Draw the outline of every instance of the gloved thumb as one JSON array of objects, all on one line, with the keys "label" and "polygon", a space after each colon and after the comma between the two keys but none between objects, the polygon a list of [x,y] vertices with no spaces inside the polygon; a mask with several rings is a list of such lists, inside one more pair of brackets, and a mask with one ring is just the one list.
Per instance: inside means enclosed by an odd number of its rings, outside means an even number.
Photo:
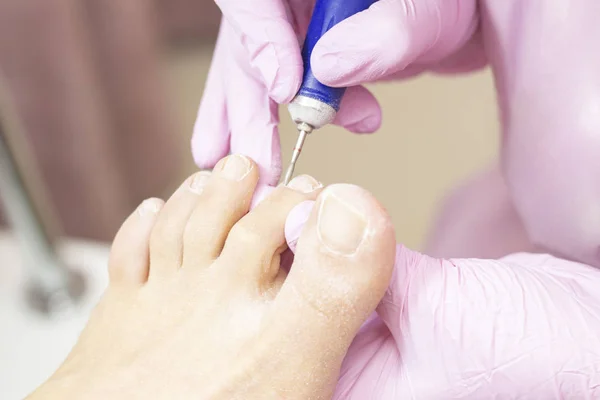
[{"label": "gloved thumb", "polygon": [[377,309],[378,314],[391,332],[400,354],[404,370],[410,373],[410,394],[399,398],[517,398],[534,394],[536,398],[581,398],[598,396],[598,371],[585,367],[599,361],[597,333],[600,329],[599,298],[594,287],[600,277],[597,269],[542,254],[517,253],[498,260],[468,259],[435,259],[401,247],[397,251],[394,275],[388,290]]},{"label": "gloved thumb", "polygon": [[466,43],[476,29],[478,20],[476,0],[426,0],[422,1],[402,0],[380,0],[372,5],[369,9],[353,16],[335,26],[323,36],[314,48],[311,59],[312,68],[316,78],[325,84],[333,86],[351,86],[380,79],[402,70],[413,62],[424,63],[439,60],[453,53]]}]

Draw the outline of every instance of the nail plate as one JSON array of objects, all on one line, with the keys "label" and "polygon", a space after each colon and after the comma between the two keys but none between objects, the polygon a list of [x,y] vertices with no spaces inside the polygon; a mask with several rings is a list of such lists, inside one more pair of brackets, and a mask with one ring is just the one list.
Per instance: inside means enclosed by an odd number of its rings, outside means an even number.
[{"label": "nail plate", "polygon": [[150,198],[143,201],[138,208],[138,214],[141,216],[145,216],[151,214],[155,214],[159,212],[163,205],[163,200],[156,198]]},{"label": "nail plate", "polygon": [[207,183],[210,177],[211,173],[206,171],[202,171],[195,174],[191,179],[189,183],[189,189],[193,192],[198,194],[202,193],[203,189]]},{"label": "nail plate", "polygon": [[229,156],[221,161],[220,169],[219,171],[221,176],[227,179],[235,181],[240,181],[251,171],[252,165],[250,161],[247,157],[238,154]]},{"label": "nail plate", "polygon": [[287,187],[296,191],[304,193],[310,193],[324,186],[318,181],[312,177],[308,175],[300,175],[291,180],[288,184]]},{"label": "nail plate", "polygon": [[325,196],[321,203],[318,219],[318,233],[321,241],[331,252],[347,255],[351,255],[357,251],[364,238],[367,226],[367,219],[361,211],[360,202],[352,196],[354,191],[341,188],[337,188],[338,190],[331,189]]}]

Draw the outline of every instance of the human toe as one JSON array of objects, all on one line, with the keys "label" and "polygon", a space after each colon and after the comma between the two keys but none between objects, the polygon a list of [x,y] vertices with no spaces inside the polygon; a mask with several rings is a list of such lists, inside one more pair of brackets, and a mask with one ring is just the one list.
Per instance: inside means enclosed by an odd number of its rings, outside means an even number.
[{"label": "human toe", "polygon": [[185,230],[184,239],[183,265],[187,267],[205,265],[214,261],[220,254],[231,229],[242,217],[248,213],[259,178],[259,172],[257,166],[250,158],[240,155],[231,155],[219,161],[212,173],[211,179],[207,183],[190,216]]},{"label": "human toe", "polygon": [[285,237],[285,223],[289,213],[296,206],[304,201],[316,199],[322,188],[322,184],[312,177],[305,175],[294,178],[287,186],[279,186],[249,213],[233,226],[226,242],[221,258],[222,264],[235,270],[235,274],[243,277],[243,281],[256,284],[260,287],[267,285],[276,277],[279,271],[281,253],[287,248]]},{"label": "human toe", "polygon": [[[304,348],[303,354],[292,360],[296,371],[303,371],[305,365],[318,365],[310,372],[311,376],[322,375],[321,385],[330,385],[332,391],[337,378],[335,374],[349,346],[360,327],[372,312],[383,297],[391,277],[395,255],[395,236],[390,217],[378,202],[366,190],[350,185],[334,185],[322,191],[298,240],[293,266],[276,298],[273,315],[279,322],[273,330],[280,341],[279,348]],[[297,379],[303,379],[302,373],[298,373]]]},{"label": "human toe", "polygon": [[148,276],[149,258],[149,240],[153,228],[164,203],[161,199],[154,198],[150,198],[141,203],[136,210],[128,217],[119,230],[112,245],[109,261],[109,274],[111,283],[127,283],[140,284],[145,282]]},{"label": "human toe", "polygon": [[149,276],[160,275],[174,271],[180,268],[182,262],[183,242],[183,233],[190,217],[211,176],[211,172],[201,171],[189,177],[173,194],[164,205],[150,235],[150,269]]},{"label": "human toe", "polygon": [[338,315],[342,310],[364,317],[368,316],[374,309],[385,292],[391,276],[395,255],[395,236],[390,217],[380,204],[365,190],[356,186],[343,184],[330,186],[320,195],[303,229],[297,244],[294,264],[286,282],[295,292],[300,293],[325,315]]}]

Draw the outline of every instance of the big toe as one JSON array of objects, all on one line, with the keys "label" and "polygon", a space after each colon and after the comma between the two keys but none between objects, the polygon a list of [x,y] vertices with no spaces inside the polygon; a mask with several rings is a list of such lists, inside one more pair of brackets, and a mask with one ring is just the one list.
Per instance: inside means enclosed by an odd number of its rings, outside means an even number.
[{"label": "big toe", "polygon": [[305,348],[303,355],[295,360],[299,362],[297,371],[310,371],[311,377],[319,376],[323,385],[329,385],[332,390],[338,376],[331,376],[331,371],[337,371],[350,344],[360,327],[382,299],[391,278],[395,255],[395,235],[390,218],[381,205],[366,190],[350,185],[334,185],[324,190],[319,197],[297,243],[294,264],[276,300],[276,309],[279,319],[287,322],[280,327],[293,331],[281,334],[292,348]]}]

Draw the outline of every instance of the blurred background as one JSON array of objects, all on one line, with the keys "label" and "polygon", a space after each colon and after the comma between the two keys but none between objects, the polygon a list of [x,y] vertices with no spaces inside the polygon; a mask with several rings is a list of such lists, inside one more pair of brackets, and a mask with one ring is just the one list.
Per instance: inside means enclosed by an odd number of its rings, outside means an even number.
[{"label": "blurred background", "polygon": [[[0,220],[10,220],[13,230],[0,229],[0,399],[21,399],[51,375],[71,349],[106,285],[109,244],[123,220],[145,197],[167,197],[195,168],[190,151],[191,133],[211,59],[220,16],[212,0],[0,0],[0,121],[10,129],[0,131],[0,212]],[[371,87],[383,106],[384,124],[374,136],[356,136],[331,126],[310,136],[297,169],[299,173],[310,173],[325,183],[345,182],[361,185],[372,192],[391,212],[399,241],[415,249],[421,249],[441,201],[456,184],[495,160],[498,143],[498,128],[492,77],[487,70],[464,77],[423,76],[403,83],[388,83]],[[284,161],[288,161],[297,133],[282,106],[281,137]]]},{"label": "blurred background", "polygon": [[[0,4],[0,69],[47,189],[63,229],[68,236],[109,242],[123,219],[144,198],[152,196],[165,197],[189,174],[195,170],[189,147],[192,128],[209,66],[220,17],[219,11],[212,0],[2,0]],[[468,175],[493,161],[497,152],[498,128],[492,79],[489,70],[459,77],[424,76],[410,81],[372,86],[383,107],[384,125],[374,136],[355,136],[331,126],[311,136],[299,164],[299,172],[312,174],[326,183],[349,182],[366,187],[380,199],[393,216],[399,240],[415,249],[421,246],[438,204],[449,189]],[[282,108],[281,140],[286,163],[296,137],[295,130]]]}]

